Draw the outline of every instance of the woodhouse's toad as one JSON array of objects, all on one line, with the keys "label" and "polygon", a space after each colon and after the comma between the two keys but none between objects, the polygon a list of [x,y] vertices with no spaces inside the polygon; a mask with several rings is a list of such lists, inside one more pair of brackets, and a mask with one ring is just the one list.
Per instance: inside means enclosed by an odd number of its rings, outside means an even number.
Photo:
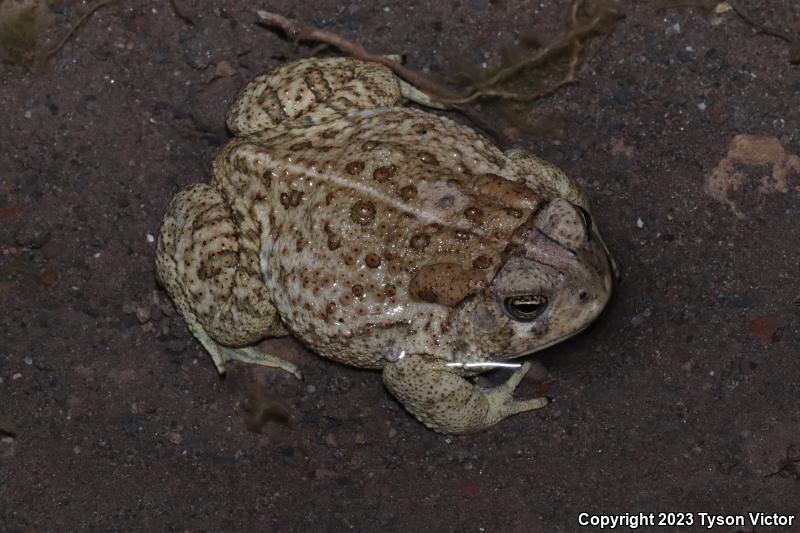
[{"label": "woodhouse's toad", "polygon": [[248,84],[228,113],[228,126],[236,136],[215,159],[212,183],[191,185],[179,192],[168,208],[158,240],[157,275],[192,330],[223,373],[225,361],[233,359],[282,368],[300,376],[294,364],[249,347],[264,337],[292,334],[322,356],[351,365],[382,370],[385,385],[421,422],[443,433],[464,433],[482,430],[515,413],[541,408],[547,399],[514,400],[511,395],[530,365],[524,365],[501,387],[485,391],[466,378],[486,369],[467,365],[484,361],[503,361],[535,352],[582,331],[597,317],[610,297],[613,266],[597,230],[592,225],[585,194],[557,168],[521,150],[501,151],[471,129],[439,116],[403,106],[403,89],[387,67],[342,57],[291,62]]}]

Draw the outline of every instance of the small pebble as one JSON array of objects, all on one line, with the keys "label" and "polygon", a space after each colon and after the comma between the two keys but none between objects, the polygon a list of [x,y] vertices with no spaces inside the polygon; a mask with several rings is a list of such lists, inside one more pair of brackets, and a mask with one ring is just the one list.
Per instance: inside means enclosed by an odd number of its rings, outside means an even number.
[{"label": "small pebble", "polygon": [[146,235],[146,241],[149,243],[153,243],[155,240],[154,236],[152,234],[148,233]]},{"label": "small pebble", "polygon": [[151,318],[151,313],[149,307],[139,306],[135,309],[135,313],[139,322],[143,324],[149,322]]},{"label": "small pebble", "polygon": [[165,434],[165,438],[166,437],[168,441],[176,445],[179,445],[182,441],[183,440],[181,435],[180,434],[176,432],[171,431],[166,433]]},{"label": "small pebble", "polygon": [[336,447],[338,446],[338,442],[336,437],[334,433],[330,432],[326,434],[325,439],[325,443],[330,447]]},{"label": "small pebble", "polygon": [[33,364],[33,360],[32,357],[28,356],[26,356],[23,360],[24,363],[29,366]]},{"label": "small pebble", "polygon": [[645,224],[641,217],[637,217],[636,224],[637,228],[641,229],[644,228]]}]

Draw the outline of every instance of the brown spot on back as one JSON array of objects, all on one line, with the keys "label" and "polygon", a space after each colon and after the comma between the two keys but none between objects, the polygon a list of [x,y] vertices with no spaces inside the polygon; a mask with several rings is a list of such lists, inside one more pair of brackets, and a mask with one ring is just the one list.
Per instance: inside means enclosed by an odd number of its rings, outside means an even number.
[{"label": "brown spot on back", "polygon": [[272,179],[275,175],[274,171],[270,170],[267,170],[263,172],[262,177],[262,183],[264,187],[264,188],[268,189],[271,187],[271,183]]},{"label": "brown spot on back", "polygon": [[425,151],[418,152],[418,156],[422,162],[431,165],[438,165],[439,163],[437,159],[434,155],[429,152]]},{"label": "brown spot on back", "polygon": [[380,143],[370,140],[365,142],[362,145],[362,150],[367,151],[371,151],[375,149]]},{"label": "brown spot on back", "polygon": [[374,219],[376,212],[375,206],[372,202],[364,200],[360,200],[351,207],[350,214],[352,220],[360,225],[369,225]]},{"label": "brown spot on back", "polygon": [[410,245],[412,249],[419,250],[423,249],[429,245],[430,241],[430,237],[425,234],[416,234],[410,238]]},{"label": "brown spot on back", "polygon": [[376,181],[381,182],[387,181],[393,177],[397,169],[396,165],[389,165],[387,166],[383,166],[376,168],[373,172],[373,177]]},{"label": "brown spot on back", "polygon": [[479,223],[482,217],[482,213],[480,209],[471,205],[464,210],[464,214],[467,219],[474,223]]},{"label": "brown spot on back", "polygon": [[413,199],[417,196],[417,190],[415,186],[411,185],[407,185],[400,189],[400,197],[405,201],[409,201]]},{"label": "brown spot on back", "polygon": [[379,255],[375,253],[370,253],[365,256],[365,261],[368,267],[373,268],[377,268],[381,263],[381,259]]},{"label": "brown spot on back", "polygon": [[290,150],[294,151],[298,151],[307,149],[312,147],[312,145],[310,141],[305,141],[297,143],[291,145]]},{"label": "brown spot on back", "polygon": [[332,251],[338,249],[341,245],[341,238],[335,234],[330,234],[327,240],[328,248]]},{"label": "brown spot on back", "polygon": [[304,192],[295,189],[291,189],[288,196],[288,202],[289,206],[294,207],[298,206],[302,201],[304,197]]},{"label": "brown spot on back", "polygon": [[470,232],[469,232],[462,230],[456,230],[454,233],[456,239],[460,241],[464,242],[469,240],[471,236]]},{"label": "brown spot on back", "polygon": [[473,267],[477,269],[484,269],[488,268],[492,265],[492,261],[487,256],[482,255],[475,258],[473,262]]},{"label": "brown spot on back", "polygon": [[326,305],[325,312],[326,317],[331,315],[335,312],[336,308],[336,304],[335,303],[331,301]]},{"label": "brown spot on back", "polygon": [[348,174],[352,175],[356,175],[363,171],[365,166],[363,162],[359,161],[353,161],[346,164],[345,170]]}]

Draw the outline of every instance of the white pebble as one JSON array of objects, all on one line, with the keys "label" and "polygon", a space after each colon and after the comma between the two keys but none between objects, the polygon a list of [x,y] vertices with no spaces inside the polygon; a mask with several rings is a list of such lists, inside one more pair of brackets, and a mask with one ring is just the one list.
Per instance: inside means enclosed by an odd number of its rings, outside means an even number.
[{"label": "white pebble", "polygon": [[705,102],[701,102],[697,104],[697,107],[701,112],[706,110],[707,108],[707,106]]},{"label": "white pebble", "polygon": [[32,357],[28,356],[27,356],[23,358],[23,362],[27,365],[29,365],[29,366],[33,364],[33,360]]},{"label": "white pebble", "polygon": [[154,236],[152,234],[148,233],[146,235],[146,241],[149,243],[153,243],[155,240]]},{"label": "white pebble", "polygon": [[644,228],[645,224],[641,217],[637,217],[636,224],[637,228],[641,229]]}]

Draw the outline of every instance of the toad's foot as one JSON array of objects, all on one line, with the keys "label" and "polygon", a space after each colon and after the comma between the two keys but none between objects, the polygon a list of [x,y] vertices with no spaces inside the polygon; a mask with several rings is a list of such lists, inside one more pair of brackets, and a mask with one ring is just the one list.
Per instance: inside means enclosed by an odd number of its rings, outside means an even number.
[{"label": "toad's foot", "polygon": [[259,351],[251,346],[235,347],[223,345],[215,341],[207,334],[199,323],[191,317],[185,317],[190,328],[195,336],[210,354],[219,373],[224,374],[226,370],[225,366],[228,361],[235,361],[282,369],[302,380],[302,375],[297,366],[290,362],[277,356]]},{"label": "toad's foot", "polygon": [[454,434],[477,432],[487,428],[512,415],[541,408],[548,404],[547,398],[536,398],[528,400],[513,400],[514,391],[531,366],[527,363],[517,370],[506,383],[493,389],[485,390],[472,383],[438,360],[422,355],[409,355],[384,367],[383,376],[386,386],[403,404],[408,410],[429,427],[440,432]]},{"label": "toad's foot", "polygon": [[220,374],[225,373],[225,363],[228,361],[237,361],[282,369],[292,374],[298,379],[303,379],[301,373],[296,365],[277,356],[263,352],[251,347],[241,347],[237,348],[218,345],[217,355],[209,349],[209,351]]},{"label": "toad's foot", "polygon": [[550,401],[544,397],[539,397],[527,400],[517,400],[513,399],[513,393],[519,384],[531,367],[531,363],[526,362],[521,368],[517,369],[505,383],[493,389],[486,390],[485,394],[489,403],[489,411],[487,414],[487,425],[492,425],[500,421],[509,416],[519,413],[539,409],[545,407]]}]

